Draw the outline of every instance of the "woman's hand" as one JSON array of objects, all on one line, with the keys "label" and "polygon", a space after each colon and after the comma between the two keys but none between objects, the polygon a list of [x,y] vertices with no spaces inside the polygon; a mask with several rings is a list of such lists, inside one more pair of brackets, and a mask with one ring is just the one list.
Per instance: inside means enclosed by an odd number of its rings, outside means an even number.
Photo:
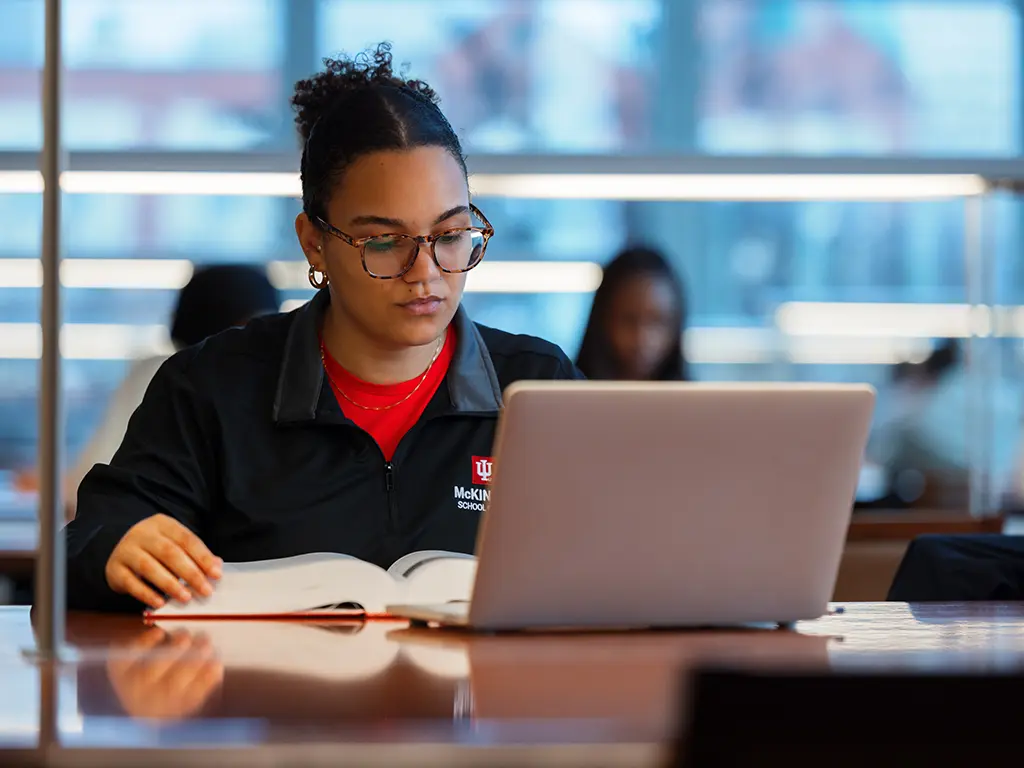
[{"label": "woman's hand", "polygon": [[189,589],[203,596],[209,596],[213,590],[210,580],[220,578],[222,561],[213,555],[198,537],[178,521],[166,515],[158,514],[139,522],[124,535],[112,552],[104,570],[107,582],[114,592],[130,595],[152,608],[160,608],[166,601],[152,587],[182,602],[187,602],[193,596]]},{"label": "woman's hand", "polygon": [[169,637],[163,629],[153,627],[123,649],[113,651],[107,663],[107,671],[113,690],[127,713],[135,717],[165,720],[189,717],[204,705],[223,680],[224,666],[217,660],[212,643],[204,636],[196,636],[182,630]]}]

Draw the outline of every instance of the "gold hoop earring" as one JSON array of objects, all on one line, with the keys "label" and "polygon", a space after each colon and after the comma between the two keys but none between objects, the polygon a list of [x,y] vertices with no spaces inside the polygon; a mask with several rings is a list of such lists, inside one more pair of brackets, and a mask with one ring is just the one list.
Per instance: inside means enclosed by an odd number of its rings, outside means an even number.
[{"label": "gold hoop earring", "polygon": [[[309,282],[314,289],[319,290],[328,285],[329,279],[326,271],[321,272],[311,265],[308,272],[308,278]],[[318,279],[317,275],[319,273],[323,276]]]}]

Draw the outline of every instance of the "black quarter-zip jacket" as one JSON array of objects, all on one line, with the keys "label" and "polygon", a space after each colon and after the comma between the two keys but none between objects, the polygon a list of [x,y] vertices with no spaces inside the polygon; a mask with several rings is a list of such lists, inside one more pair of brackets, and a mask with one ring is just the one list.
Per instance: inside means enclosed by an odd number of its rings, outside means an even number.
[{"label": "black quarter-zip jacket", "polygon": [[254,320],[244,328],[227,331],[171,357],[154,377],[110,465],[95,465],[80,485],[76,518],[66,526],[68,608],[75,610],[141,610],[137,600],[113,593],[105,581],[105,565],[118,541],[136,523],[158,513],[170,515],[196,533],[225,562],[255,561],[318,551],[342,552],[385,567],[406,553],[427,548],[473,553],[485,487],[473,471],[475,458],[490,457],[503,391],[513,381],[581,378],[559,347],[533,337],[510,334],[474,324],[461,308],[454,317],[457,347],[446,376],[418,422],[403,438],[389,463],[371,436],[344,416],[324,374],[317,333],[330,296],[323,291],[295,312]]}]

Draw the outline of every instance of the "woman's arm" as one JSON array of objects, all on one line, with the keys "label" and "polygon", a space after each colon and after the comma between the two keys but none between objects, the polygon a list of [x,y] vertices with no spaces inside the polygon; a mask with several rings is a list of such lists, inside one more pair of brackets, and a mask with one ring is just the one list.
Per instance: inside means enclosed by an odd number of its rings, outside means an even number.
[{"label": "woman's arm", "polygon": [[109,464],[114,454],[124,439],[131,416],[143,400],[150,383],[166,357],[154,357],[138,360],[132,364],[127,375],[112,395],[100,422],[67,475],[65,485],[67,500],[68,519],[72,519],[77,505],[77,493],[83,479],[96,464]]},{"label": "woman's arm", "polygon": [[[66,527],[68,608],[74,610],[139,610],[141,606],[137,599],[114,592],[106,568],[115,549],[128,532],[143,521],[164,514],[161,532],[183,527],[196,534],[202,528],[202,518],[211,505],[212,489],[216,487],[216,431],[212,403],[197,389],[190,372],[197,350],[187,350],[169,359],[159,370],[130,421],[123,441],[108,465],[98,465],[89,471],[80,485],[76,518]],[[161,549],[151,554],[159,561],[180,561],[180,548],[190,559],[206,559],[208,553],[182,530],[168,540],[147,538],[146,547]],[[149,570],[153,558],[132,552],[135,562],[127,565],[138,574]],[[125,583],[118,583],[119,591],[126,591]],[[185,576],[172,567],[172,574]]]}]

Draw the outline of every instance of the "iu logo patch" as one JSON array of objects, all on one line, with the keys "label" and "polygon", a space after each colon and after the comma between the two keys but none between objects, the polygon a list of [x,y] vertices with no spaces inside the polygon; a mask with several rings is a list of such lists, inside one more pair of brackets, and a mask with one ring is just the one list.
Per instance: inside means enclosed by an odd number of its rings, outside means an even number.
[{"label": "iu logo patch", "polygon": [[472,484],[481,485],[489,484],[492,476],[492,461],[491,457],[472,456]]}]

